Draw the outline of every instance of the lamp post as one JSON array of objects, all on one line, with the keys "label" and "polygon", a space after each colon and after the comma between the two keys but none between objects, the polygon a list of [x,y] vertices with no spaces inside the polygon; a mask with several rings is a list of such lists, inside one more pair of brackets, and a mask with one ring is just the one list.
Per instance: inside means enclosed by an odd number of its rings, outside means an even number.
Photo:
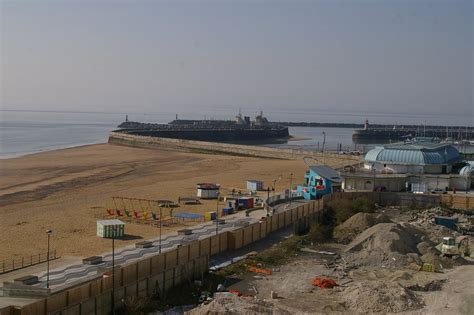
[{"label": "lamp post", "polygon": [[290,184],[289,195],[290,193],[289,198],[289,205],[291,205],[292,199],[292,181],[293,173],[290,173]]},{"label": "lamp post", "polygon": [[467,195],[470,189],[469,184],[469,182],[470,172],[469,169],[466,173],[466,185],[465,192]]},{"label": "lamp post", "polygon": [[374,192],[376,187],[375,185],[376,175],[376,171],[375,164],[372,164],[373,174],[373,190]]},{"label": "lamp post", "polygon": [[219,195],[220,195],[218,191],[217,193],[216,210],[216,235],[218,235],[218,231],[219,217]]},{"label": "lamp post", "polygon": [[159,254],[161,254],[162,246],[162,208],[160,205],[159,210],[160,210],[159,225]]},{"label": "lamp post", "polygon": [[325,165],[325,158],[324,151],[326,136],[326,134],[323,130],[323,142],[322,147],[323,161],[323,165]]},{"label": "lamp post", "polygon": [[276,182],[280,180],[281,180],[282,176],[283,175],[279,175],[278,178],[274,179],[273,182],[273,187],[272,185],[273,192],[273,196],[275,196],[276,190]]},{"label": "lamp post", "polygon": [[115,239],[117,231],[117,226],[113,226],[112,229],[112,298],[111,300],[112,314],[115,314]]},{"label": "lamp post", "polygon": [[46,288],[49,288],[49,282],[50,264],[50,237],[52,233],[52,230],[48,230],[46,231],[47,237],[47,273]]}]

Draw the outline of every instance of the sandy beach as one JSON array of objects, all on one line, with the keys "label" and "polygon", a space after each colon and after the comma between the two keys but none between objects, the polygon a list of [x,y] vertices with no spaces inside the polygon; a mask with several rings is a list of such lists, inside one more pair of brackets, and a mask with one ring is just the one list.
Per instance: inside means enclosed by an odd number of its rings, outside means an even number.
[{"label": "sandy beach", "polygon": [[[100,238],[96,236],[96,221],[106,213],[105,208],[112,196],[130,197],[149,199],[167,199],[176,200],[181,196],[196,196],[195,184],[201,182],[213,182],[221,184],[225,193],[233,188],[245,190],[247,179],[261,179],[267,185],[282,173],[282,180],[277,182],[276,187],[279,192],[289,186],[289,173],[294,172],[294,183],[302,181],[306,166],[302,160],[283,160],[188,153],[134,148],[104,144],[99,144],[46,152],[1,161],[0,175],[0,235],[1,239],[0,260],[46,252],[46,229],[53,229],[52,246],[60,256],[77,256],[82,257],[100,253],[110,250],[110,240]],[[159,229],[153,226],[134,223],[130,223],[126,225],[127,238],[118,242],[118,247],[133,243],[138,240],[157,237]],[[202,213],[216,210],[216,201],[208,201],[201,205],[180,207],[174,212],[189,212]],[[332,161],[328,158],[325,163],[332,165],[343,163],[343,160]],[[182,225],[163,229],[163,233],[182,228]]]}]

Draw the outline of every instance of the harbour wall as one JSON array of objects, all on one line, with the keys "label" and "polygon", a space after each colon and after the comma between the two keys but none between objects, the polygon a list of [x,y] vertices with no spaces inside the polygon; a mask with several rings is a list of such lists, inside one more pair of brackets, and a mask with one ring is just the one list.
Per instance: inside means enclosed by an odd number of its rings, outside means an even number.
[{"label": "harbour wall", "polygon": [[287,139],[289,135],[288,127],[261,128],[171,128],[167,125],[168,128],[148,129],[124,129],[115,131],[115,132],[141,136],[150,136],[155,137],[193,140],[200,141],[223,142],[232,143],[238,141],[258,141],[283,139]]},{"label": "harbour wall", "polygon": [[461,129],[447,133],[443,128],[432,128],[428,130],[421,130],[417,128],[397,129],[373,128],[368,129],[362,129],[354,130],[352,136],[353,141],[366,141],[375,143],[379,140],[395,140],[400,141],[406,139],[409,134],[411,136],[407,138],[424,136],[429,137],[437,137],[442,139],[448,136],[456,140],[469,139],[474,139],[474,129],[470,128],[466,130],[461,130]]},{"label": "harbour wall", "polygon": [[[177,139],[143,136],[133,135],[117,132],[111,132],[108,141],[111,144],[135,147],[178,151],[215,154],[223,154],[243,156],[282,159],[301,159],[305,157],[323,158],[323,152],[288,149],[282,149],[257,146],[233,144],[200,141]],[[331,153],[324,153],[324,158],[346,160],[349,159],[355,162],[360,161],[360,156],[342,155]]]}]

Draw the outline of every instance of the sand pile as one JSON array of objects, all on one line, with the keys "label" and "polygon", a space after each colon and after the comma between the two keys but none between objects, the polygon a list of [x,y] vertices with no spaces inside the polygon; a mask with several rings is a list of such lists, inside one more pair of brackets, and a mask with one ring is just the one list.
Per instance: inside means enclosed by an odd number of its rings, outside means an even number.
[{"label": "sand pile", "polygon": [[221,294],[216,294],[213,301],[208,304],[204,304],[184,314],[192,315],[213,314],[236,314],[234,315],[243,314],[276,314],[289,315],[289,312],[277,307],[270,303],[261,300],[257,300],[251,297],[239,297],[233,294],[228,294],[225,293]]},{"label": "sand pile", "polygon": [[422,300],[414,293],[395,282],[381,281],[361,281],[351,285],[344,290],[343,295],[346,300],[346,306],[351,310],[359,312],[368,313],[372,312],[393,313],[418,309],[423,306]]},{"label": "sand pile", "polygon": [[391,221],[389,217],[383,214],[369,213],[363,213],[361,212],[354,215],[341,224],[335,228],[334,235],[335,239],[339,241],[344,243],[348,243],[354,239],[358,234],[371,227],[377,224],[382,223],[390,223]]},{"label": "sand pile", "polygon": [[349,262],[356,266],[393,267],[406,266],[414,260],[410,256],[420,255],[417,246],[421,241],[421,237],[425,234],[409,224],[381,223],[373,226],[363,232],[352,241],[347,247],[344,252],[344,258]]}]

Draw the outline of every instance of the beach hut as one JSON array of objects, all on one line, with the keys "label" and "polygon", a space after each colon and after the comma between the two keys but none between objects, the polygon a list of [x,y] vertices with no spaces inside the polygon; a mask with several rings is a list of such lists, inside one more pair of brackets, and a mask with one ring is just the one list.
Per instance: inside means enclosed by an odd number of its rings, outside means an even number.
[{"label": "beach hut", "polygon": [[117,238],[122,237],[125,235],[124,230],[124,226],[125,226],[124,222],[121,221],[117,219],[113,219],[109,220],[101,220],[97,221],[97,236],[99,236],[103,238],[112,238],[114,235],[114,229],[115,231],[115,237]]},{"label": "beach hut", "polygon": [[247,190],[254,191],[262,191],[263,189],[263,181],[257,180],[247,180]]},{"label": "beach hut", "polygon": [[[337,171],[327,166],[323,165],[311,165],[306,173],[304,177],[305,179],[305,184],[297,186],[297,195],[302,195],[304,199],[311,200],[318,199],[327,194],[331,193],[336,189],[340,189],[342,181],[342,179]],[[295,193],[292,191],[292,195]]]},{"label": "beach hut", "polygon": [[197,185],[197,197],[198,197],[202,199],[217,199],[219,195],[220,184],[204,183],[200,183],[198,184]]}]

